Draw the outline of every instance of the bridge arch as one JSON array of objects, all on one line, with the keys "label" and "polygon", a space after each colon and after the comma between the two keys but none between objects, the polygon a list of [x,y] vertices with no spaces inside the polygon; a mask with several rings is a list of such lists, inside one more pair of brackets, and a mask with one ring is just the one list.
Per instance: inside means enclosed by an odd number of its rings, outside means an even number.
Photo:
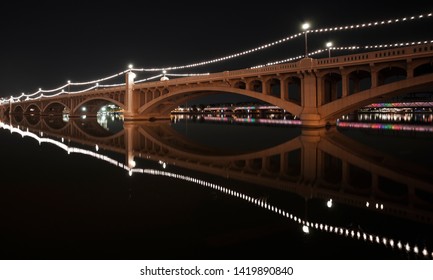
[{"label": "bridge arch", "polygon": [[118,101],[108,97],[98,96],[96,97],[91,97],[82,101],[76,105],[72,112],[70,113],[73,115],[77,115],[77,116],[81,114],[80,109],[85,105],[90,107],[86,109],[86,114],[84,115],[96,115],[99,110],[104,106],[108,104],[114,104],[118,106],[123,109],[124,109],[124,104],[123,104]]},{"label": "bridge arch", "polygon": [[169,93],[170,92],[168,88],[167,87],[162,90],[162,95],[165,95]]},{"label": "bridge arch", "polygon": [[24,110],[24,114],[40,114],[41,111],[42,113],[41,107],[40,107],[36,104],[34,103],[29,104],[25,109],[22,110]]},{"label": "bridge arch", "polygon": [[23,114],[24,112],[24,107],[23,109],[22,105],[18,105],[13,108],[13,113],[18,114]]},{"label": "bridge arch", "polygon": [[299,115],[302,110],[301,106],[292,102],[288,102],[280,98],[256,92],[252,90],[247,90],[236,88],[217,86],[198,86],[198,87],[183,89],[159,97],[142,106],[142,107],[138,109],[138,115],[149,114],[153,114],[159,116],[168,116],[172,110],[186,101],[213,94],[226,93],[231,93],[251,97],[279,107],[288,112],[294,115]]},{"label": "bridge arch", "polygon": [[243,89],[245,90],[246,88],[246,83],[243,81],[238,81],[234,84],[234,88]]},{"label": "bridge arch", "polygon": [[420,61],[416,63],[415,62],[413,66],[414,68],[414,73],[413,73],[415,77],[431,73],[433,73],[433,61],[427,63],[424,61]]},{"label": "bridge arch", "polygon": [[263,91],[263,82],[261,80],[257,79],[252,79],[248,84],[250,89],[255,92],[262,93]]},{"label": "bridge arch", "polygon": [[361,91],[366,90],[371,88],[372,84],[372,82],[370,68],[366,67],[360,67],[357,69],[355,69],[347,74],[348,78],[349,86],[348,91],[348,95],[355,94]]},{"label": "bridge arch", "polygon": [[387,84],[406,79],[408,75],[407,74],[406,66],[402,63],[391,63],[386,65],[385,65],[377,69],[377,86],[379,86]]},{"label": "bridge arch", "polygon": [[343,78],[341,72],[336,70],[330,70],[323,73],[322,72],[322,77],[321,81],[324,91],[322,100],[324,105],[325,104],[334,101],[342,97],[342,80]]},{"label": "bridge arch", "polygon": [[69,107],[59,100],[57,100],[48,103],[43,107],[41,113],[46,114],[55,114],[60,115],[62,114],[64,109],[70,109]]},{"label": "bridge arch", "polygon": [[281,95],[281,80],[275,77],[270,77],[265,81],[266,93],[269,95],[276,97],[280,97]]},{"label": "bridge arch", "polygon": [[322,120],[333,122],[334,121],[341,116],[375,102],[379,102],[383,99],[415,92],[428,90],[433,88],[433,73],[398,81],[373,88],[360,92],[360,94],[351,95],[328,104],[319,107],[318,111]]},{"label": "bridge arch", "polygon": [[291,75],[286,77],[281,81],[282,83],[281,96],[284,100],[295,103],[296,104],[301,105],[301,93],[302,89],[301,84],[301,78],[297,75]]}]

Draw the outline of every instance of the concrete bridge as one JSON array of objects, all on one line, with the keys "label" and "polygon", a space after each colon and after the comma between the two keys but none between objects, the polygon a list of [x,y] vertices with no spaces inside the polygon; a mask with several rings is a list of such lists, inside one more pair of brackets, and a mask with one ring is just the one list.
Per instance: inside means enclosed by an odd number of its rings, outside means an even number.
[{"label": "concrete bridge", "polygon": [[[92,90],[72,95],[64,94],[32,100],[4,103],[0,107],[0,114],[23,114],[60,115],[64,109],[70,112],[70,117],[77,117],[83,114],[94,116],[102,106],[111,103],[118,105],[124,110],[125,122],[131,121],[167,119],[173,109],[186,102],[206,95],[226,93],[231,93],[252,97],[279,107],[299,117],[304,127],[323,127],[334,122],[342,115],[386,98],[415,92],[431,90],[433,86],[433,43],[413,46],[389,49],[321,59],[305,58],[296,62],[258,68],[228,71],[207,75],[152,82],[134,83],[135,74],[131,71],[126,73],[126,82],[124,86]],[[82,111],[85,106],[86,112]]]},{"label": "concrete bridge", "polygon": [[373,211],[382,211],[392,215],[425,223],[433,223],[433,174],[431,169],[415,165],[389,156],[381,152],[360,144],[344,136],[334,129],[328,130],[303,130],[301,135],[279,145],[252,152],[235,152],[229,153],[194,142],[175,131],[166,123],[133,122],[125,123],[123,130],[110,133],[100,127],[95,119],[73,119],[68,122],[62,122],[50,117],[36,119],[31,116],[15,117],[3,122],[24,131],[56,139],[60,142],[72,146],[76,143],[89,146],[89,150],[95,152],[95,148],[111,151],[124,155],[124,165],[131,169],[136,167],[136,161],[145,160],[163,163],[168,167],[175,166],[240,181],[294,193],[306,199],[316,198],[327,200],[331,198],[336,202],[362,208],[368,207]]}]

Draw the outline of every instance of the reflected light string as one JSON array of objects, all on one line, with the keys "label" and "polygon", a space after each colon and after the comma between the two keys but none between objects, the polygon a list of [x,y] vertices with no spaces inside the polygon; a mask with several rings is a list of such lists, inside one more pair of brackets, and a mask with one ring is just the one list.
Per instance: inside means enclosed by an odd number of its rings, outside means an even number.
[{"label": "reflected light string", "polygon": [[167,177],[194,183],[236,198],[241,199],[256,206],[272,212],[296,223],[300,225],[305,233],[309,233],[310,228],[314,230],[330,233],[343,237],[355,239],[384,246],[388,248],[395,249],[395,247],[401,251],[405,251],[417,255],[421,254],[425,257],[433,258],[433,252],[431,252],[425,247],[410,244],[407,242],[397,241],[391,238],[386,237],[348,228],[330,225],[323,223],[309,221],[284,210],[267,202],[262,199],[253,197],[226,187],[193,177],[160,170],[152,169],[131,168],[120,162],[104,155],[92,151],[79,148],[69,147],[65,144],[50,138],[40,137],[34,133],[16,128],[10,125],[0,122],[0,127],[19,134],[23,137],[27,136],[32,138],[40,143],[50,143],[64,150],[69,154],[74,153],[86,155],[105,161],[113,165],[121,168],[127,171],[131,177],[133,173],[138,173],[150,175]]}]

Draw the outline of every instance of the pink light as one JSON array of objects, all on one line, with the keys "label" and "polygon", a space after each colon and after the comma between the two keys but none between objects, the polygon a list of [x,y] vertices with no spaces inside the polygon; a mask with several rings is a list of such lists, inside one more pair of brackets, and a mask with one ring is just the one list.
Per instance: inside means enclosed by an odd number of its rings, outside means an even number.
[{"label": "pink light", "polygon": [[384,123],[386,124],[378,123],[361,123],[347,122],[343,122],[339,121],[337,124],[338,127],[349,128],[375,129],[382,130],[408,131],[427,132],[433,132],[433,126],[421,125],[416,125],[398,124],[394,124]]}]

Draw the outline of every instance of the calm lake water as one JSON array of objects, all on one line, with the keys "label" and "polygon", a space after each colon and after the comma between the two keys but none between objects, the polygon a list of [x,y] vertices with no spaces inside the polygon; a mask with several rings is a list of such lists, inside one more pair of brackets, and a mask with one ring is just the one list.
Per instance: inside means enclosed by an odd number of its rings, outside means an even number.
[{"label": "calm lake water", "polygon": [[179,116],[167,122],[124,123],[118,116],[107,116],[101,119],[69,119],[24,116],[2,119],[0,131],[2,163],[2,182],[0,190],[0,259],[114,259],[118,260],[145,259],[433,259],[433,129],[431,112],[413,118],[389,116],[383,118],[373,114],[342,119],[338,127],[320,130],[304,130],[293,120],[222,116],[193,117]]}]

